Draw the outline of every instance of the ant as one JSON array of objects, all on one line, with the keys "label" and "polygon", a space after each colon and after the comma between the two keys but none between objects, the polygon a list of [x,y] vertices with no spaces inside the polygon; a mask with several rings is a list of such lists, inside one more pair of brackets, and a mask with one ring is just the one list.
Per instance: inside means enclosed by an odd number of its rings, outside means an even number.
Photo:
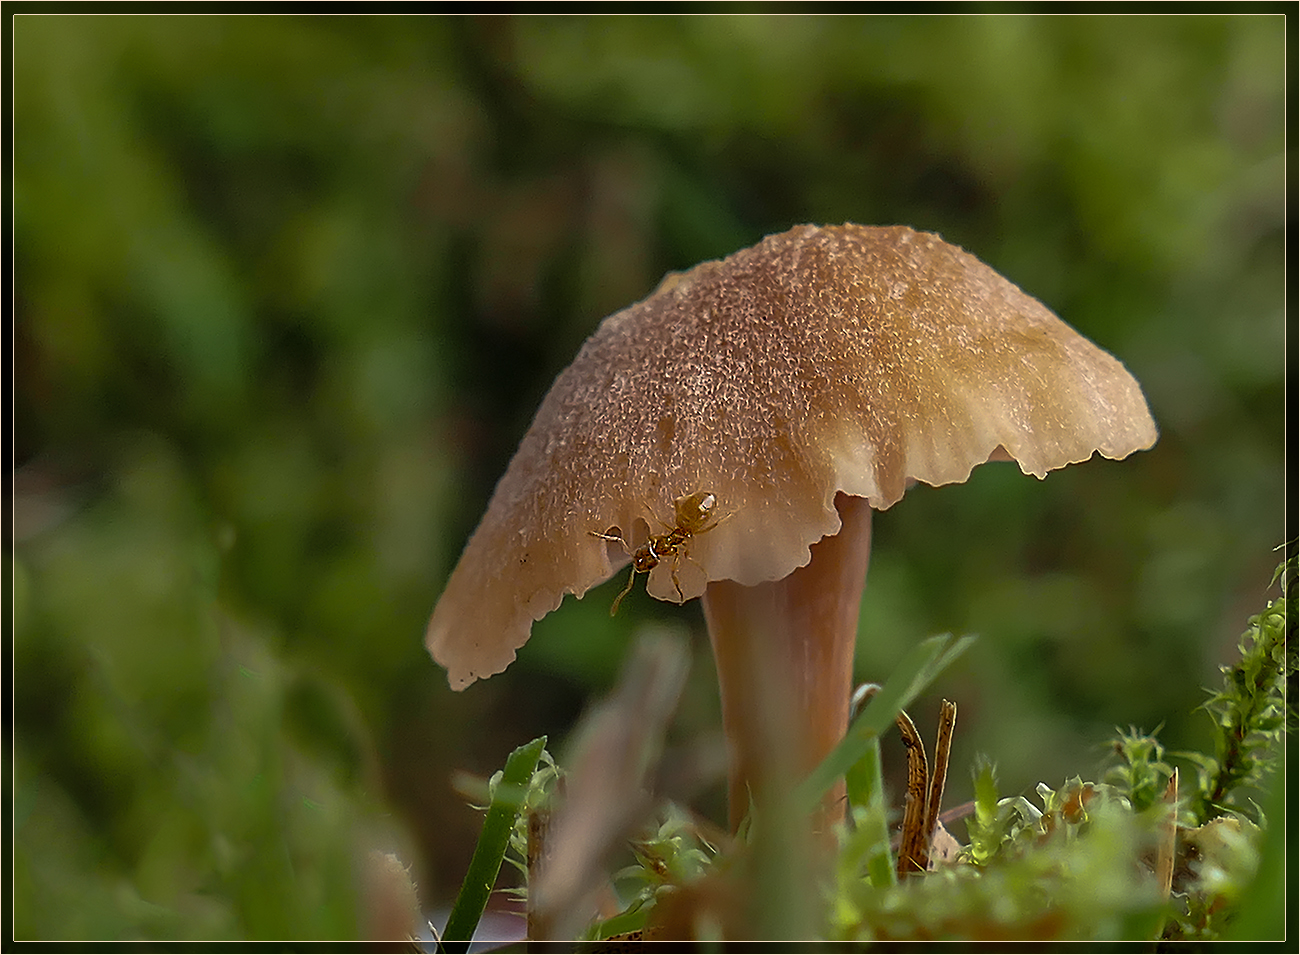
[{"label": "ant", "polygon": [[676,526],[670,527],[656,517],[657,521],[669,531],[665,534],[650,536],[644,544],[633,550],[622,536],[588,531],[591,535],[601,539],[620,543],[633,559],[627,584],[615,599],[610,611],[611,616],[615,615],[622,600],[631,590],[637,573],[650,573],[663,559],[673,557],[671,576],[680,599],[685,600],[677,574],[677,567],[682,557],[690,560],[686,547],[691,538],[713,529],[730,515],[709,522],[717,501],[716,495],[708,491],[700,491],[677,498],[674,503]]}]

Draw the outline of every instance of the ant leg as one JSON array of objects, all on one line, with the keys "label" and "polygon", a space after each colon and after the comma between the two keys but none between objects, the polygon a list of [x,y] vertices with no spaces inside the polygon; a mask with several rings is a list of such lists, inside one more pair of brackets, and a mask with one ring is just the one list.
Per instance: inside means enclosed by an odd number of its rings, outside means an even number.
[{"label": "ant leg", "polygon": [[686,560],[695,565],[705,576],[707,581],[707,571],[696,561],[688,554],[683,554]]},{"label": "ant leg", "polygon": [[[619,606],[624,597],[629,593],[633,586],[636,573],[636,566],[634,561],[626,586],[616,597],[611,607],[610,616],[615,616]],[[634,553],[624,538],[620,536],[588,531],[590,535],[606,541],[619,542],[630,556]]]},{"label": "ant leg", "polygon": [[628,553],[631,553],[631,549],[623,537],[617,535],[613,535],[591,531],[587,531],[590,535],[603,540],[620,543]]},{"label": "ant leg", "polygon": [[[707,585],[708,577],[707,572],[703,566],[693,559],[689,553],[683,553],[678,555],[679,559],[683,557],[697,568],[703,574]],[[672,577],[680,598],[684,603],[684,598],[677,575],[677,571],[678,563],[675,562],[672,573]]]},{"label": "ant leg", "polygon": [[641,501],[643,511],[665,530],[671,532],[674,528],[660,519],[651,509],[648,503]]},{"label": "ant leg", "polygon": [[614,617],[623,598],[629,593],[633,586],[635,578],[636,572],[635,566],[633,566],[626,585],[614,600],[610,610],[610,616]]},{"label": "ant leg", "polygon": [[736,512],[734,510],[715,520],[709,525],[694,532],[697,535],[702,534],[715,528],[733,516]]},{"label": "ant leg", "polygon": [[[671,578],[673,581],[679,597],[679,603],[684,604],[685,600],[683,592],[680,586],[677,570],[680,563],[681,553],[674,555],[674,560],[671,572]],[[690,559],[689,555],[685,555],[689,561]]]}]

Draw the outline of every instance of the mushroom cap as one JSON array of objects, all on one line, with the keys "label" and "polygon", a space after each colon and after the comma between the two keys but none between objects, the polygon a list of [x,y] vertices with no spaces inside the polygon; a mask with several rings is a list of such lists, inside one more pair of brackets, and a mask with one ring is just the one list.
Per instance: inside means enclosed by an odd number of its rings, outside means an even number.
[{"label": "mushroom cap", "polygon": [[653,597],[674,600],[699,597],[709,580],[731,579],[745,586],[782,578],[809,561],[809,545],[839,530],[835,493],[865,497],[877,510],[891,507],[914,479],[934,486],[964,481],[978,463],[1007,454],[1036,477],[1094,454],[1117,460],[1155,443],[1156,429],[1138,384],[1118,362],[975,257],[937,237],[907,227],[799,226],[725,258],[668,275],[649,297],[605,319],[547,393],[433,613],[425,642],[456,690],[505,668],[529,636],[532,623],[559,606],[566,592],[581,597],[627,561],[626,549],[593,534],[621,534],[631,548],[674,527],[676,499],[703,490],[716,494],[716,524],[652,570],[646,587]]}]

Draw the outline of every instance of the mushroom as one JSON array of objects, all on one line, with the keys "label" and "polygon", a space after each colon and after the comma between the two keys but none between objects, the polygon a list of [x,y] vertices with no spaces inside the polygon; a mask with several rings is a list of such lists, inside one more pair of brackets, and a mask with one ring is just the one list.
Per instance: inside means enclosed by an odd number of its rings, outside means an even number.
[{"label": "mushroom", "polygon": [[[870,552],[871,511],[892,507],[912,481],[940,485],[965,481],[974,466],[991,459],[1013,460],[1035,477],[1094,455],[1119,459],[1155,443],[1156,430],[1139,386],[1120,363],[973,256],[937,237],[907,227],[829,226],[800,226],[730,256],[667,276],[648,298],[606,318],[548,392],[432,613],[426,644],[456,690],[504,669],[529,637],[532,623],[559,606],[566,592],[581,597],[641,550],[649,595],[675,603],[701,596],[716,661],[730,754],[729,795],[733,828],[776,773],[811,770],[847,729],[858,611]],[[826,819],[834,818],[842,790],[827,795]],[[680,526],[683,506],[700,520],[694,528]],[[792,756],[786,769],[771,756],[774,745]]]}]

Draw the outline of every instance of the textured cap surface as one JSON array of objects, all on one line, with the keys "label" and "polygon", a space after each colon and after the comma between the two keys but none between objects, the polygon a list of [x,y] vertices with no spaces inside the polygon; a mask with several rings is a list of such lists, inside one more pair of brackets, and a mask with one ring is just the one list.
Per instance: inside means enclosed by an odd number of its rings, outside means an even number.
[{"label": "textured cap surface", "polygon": [[666,560],[651,572],[647,589],[659,599],[679,599],[670,573],[675,568],[686,600],[701,595],[708,580],[729,579],[748,585],[781,578],[809,561],[809,545],[838,530],[836,491],[867,498],[879,510],[897,502],[911,479],[934,485],[965,481],[973,467],[1004,451],[1036,477],[1098,453],[1116,460],[1156,442],[1156,430],[1139,386],[1122,365],[979,260],[934,235],[899,227],[848,226],[800,226],[726,258],[667,276],[650,297],[605,319],[550,389],[450,579],[429,624],[427,644],[455,689],[507,667],[537,619],[609,577],[626,554],[592,535],[616,526],[632,546],[672,527],[675,498],[701,490],[716,493],[719,525],[689,542],[689,560]]}]

